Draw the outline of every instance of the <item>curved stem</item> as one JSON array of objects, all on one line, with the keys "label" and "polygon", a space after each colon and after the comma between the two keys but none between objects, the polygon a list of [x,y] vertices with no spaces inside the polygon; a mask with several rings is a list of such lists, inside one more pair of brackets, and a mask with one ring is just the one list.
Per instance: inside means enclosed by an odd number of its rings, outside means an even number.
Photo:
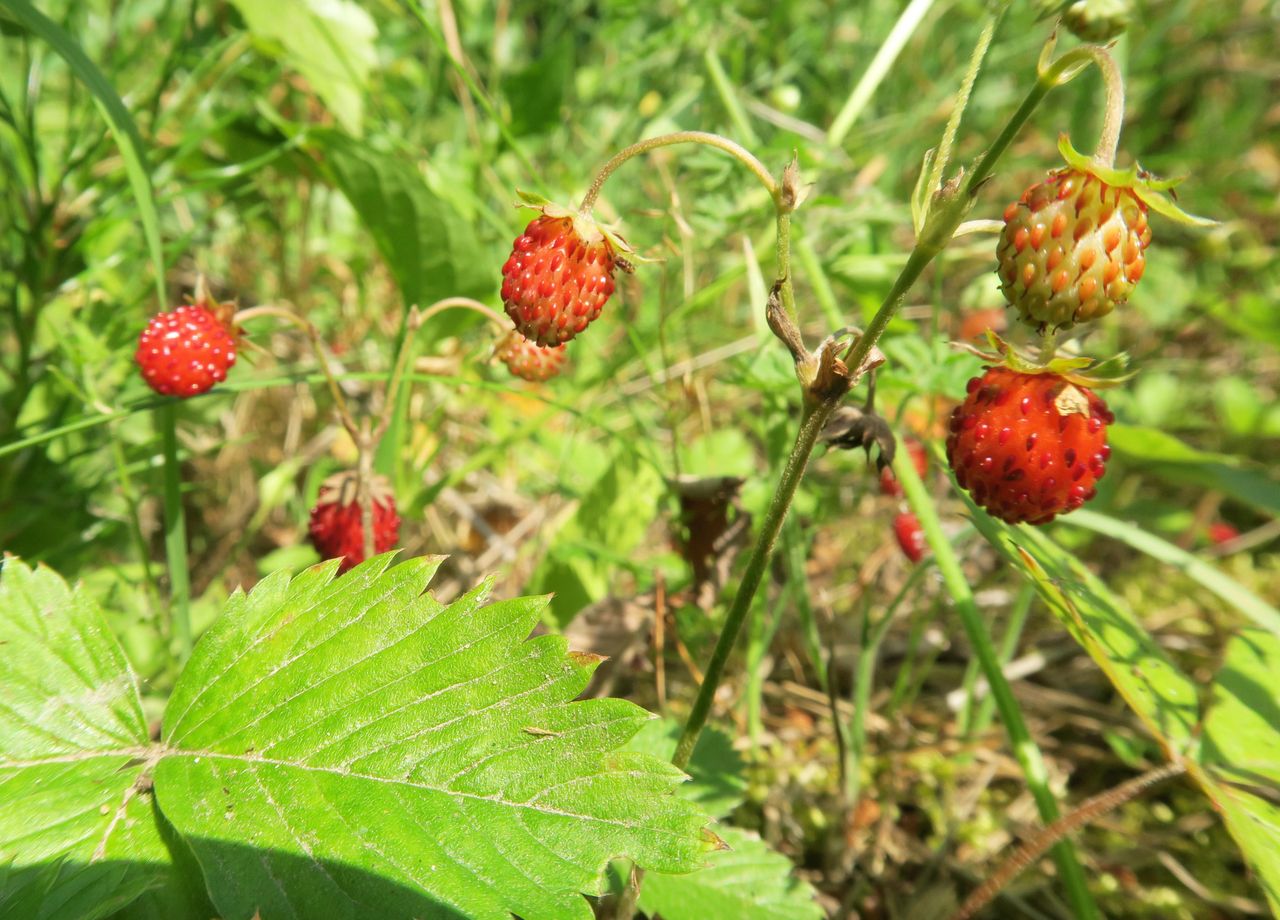
[{"label": "curved stem", "polygon": [[1089,799],[1074,811],[1041,830],[1014,851],[982,885],[974,891],[949,920],[969,920],[991,901],[1015,878],[1056,842],[1103,816],[1152,786],[1187,771],[1185,763],[1177,762],[1159,767]]},{"label": "curved stem", "polygon": [[475,299],[458,296],[443,299],[432,304],[418,314],[417,321],[419,327],[437,314],[449,309],[467,309],[484,316],[496,325],[506,330],[510,329],[513,325],[509,318]]},{"label": "curved stem", "polygon": [[306,333],[334,400],[341,421],[350,436],[358,443],[359,431],[340,387],[334,377],[318,331],[314,325],[301,316],[286,308],[272,305],[261,305],[240,310],[234,315],[233,322],[237,326],[246,321],[263,316],[272,316],[286,320],[303,329]]},{"label": "curved stem", "polygon": [[606,162],[594,179],[579,208],[579,213],[585,216],[590,213],[605,182],[614,171],[629,159],[662,147],[686,143],[696,143],[722,150],[739,160],[754,174],[776,202],[780,202],[781,194],[780,189],[775,179],[759,160],[745,148],[733,141],[714,133],[695,131],[683,131],[642,140],[623,149]]},{"label": "curved stem", "polygon": [[805,402],[797,437],[763,521],[740,585],[717,641],[696,698],[672,760],[673,764],[682,770],[687,767],[700,734],[706,723],[728,659],[750,610],[752,601],[762,579],[770,556],[819,434],[837,404],[839,399],[817,403]]},{"label": "curved stem", "polygon": [[1124,89],[1122,76],[1114,59],[1106,49],[1098,46],[1086,45],[1075,49],[1072,53],[1079,52],[1093,61],[1101,72],[1105,89],[1105,102],[1104,117],[1098,142],[1093,159],[1099,164],[1106,167],[1114,167],[1124,116]]}]

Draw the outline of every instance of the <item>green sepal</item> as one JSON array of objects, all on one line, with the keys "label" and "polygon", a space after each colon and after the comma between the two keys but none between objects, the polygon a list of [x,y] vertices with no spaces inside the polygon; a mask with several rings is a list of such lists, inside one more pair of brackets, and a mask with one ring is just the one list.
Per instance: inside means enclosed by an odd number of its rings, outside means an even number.
[{"label": "green sepal", "polygon": [[1093,174],[1109,185],[1132,190],[1137,197],[1153,211],[1184,225],[1203,227],[1217,226],[1217,221],[1191,214],[1181,209],[1167,193],[1183,181],[1185,177],[1162,180],[1145,173],[1135,165],[1123,170],[1101,165],[1092,158],[1076,150],[1065,133],[1059,135],[1059,151],[1070,167]]},{"label": "green sepal", "polygon": [[517,189],[516,194],[519,199],[516,207],[526,206],[531,208],[540,209],[552,205],[550,200],[538,194]]},{"label": "green sepal", "polygon": [[961,347],[993,366],[1003,366],[1021,374],[1052,374],[1062,377],[1075,385],[1095,389],[1115,388],[1136,376],[1136,372],[1127,371],[1129,357],[1125,352],[1100,360],[1085,356],[1065,357],[1055,356],[1047,362],[1043,362],[1020,351],[993,331],[988,330],[987,339],[992,351],[985,351],[972,345],[957,343],[957,347]]}]

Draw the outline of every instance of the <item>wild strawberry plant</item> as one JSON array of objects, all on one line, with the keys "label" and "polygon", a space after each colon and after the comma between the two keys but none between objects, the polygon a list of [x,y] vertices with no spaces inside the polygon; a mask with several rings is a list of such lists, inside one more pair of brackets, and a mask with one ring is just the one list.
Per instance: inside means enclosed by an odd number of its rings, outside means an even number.
[{"label": "wild strawberry plant", "polygon": [[[911,572],[874,620],[865,584],[848,743],[837,731],[842,812],[877,807],[863,786],[876,659],[897,610],[936,571],[962,627],[1044,829],[1030,836],[961,903],[945,896],[929,912],[973,917],[1051,847],[1058,890],[1073,917],[1099,917],[1098,891],[1067,836],[1157,784],[1184,776],[1221,814],[1269,903],[1280,911],[1277,697],[1268,678],[1280,665],[1280,612],[1207,563],[1135,527],[1081,507],[1098,497],[1116,434],[1126,436],[1100,391],[1123,393],[1125,357],[1082,358],[1083,337],[1141,299],[1154,219],[1208,226],[1177,208],[1168,182],[1116,165],[1125,87],[1109,48],[1047,44],[1027,97],[963,169],[956,166],[960,122],[1007,4],[989,10],[940,144],[926,155],[911,204],[913,239],[879,301],[852,326],[802,225],[815,191],[799,158],[759,157],[733,95],[723,97],[743,142],[705,131],[654,132],[605,161],[576,208],[504,189],[538,212],[501,260],[481,261],[476,196],[423,176],[405,150],[360,139],[376,24],[357,3],[303,3],[286,12],[235,0],[245,31],[213,61],[232,61],[251,38],[303,77],[323,127],[287,106],[268,109],[280,144],[257,158],[195,174],[234,181],[278,161],[341,195],[372,238],[404,307],[392,335],[369,336],[386,373],[352,372],[305,307],[309,286],[299,282],[292,302],[218,303],[197,271],[190,303],[169,309],[164,248],[147,145],[119,94],[69,33],[26,0],[0,0],[3,22],[64,59],[74,85],[86,87],[114,130],[163,310],[134,330],[137,385],[148,387],[163,474],[164,614],[141,667],[130,635],[89,587],[7,555],[0,586],[0,915],[19,917],[509,917],[813,918],[850,911],[855,888],[819,897],[789,859],[740,821],[748,784],[732,739],[711,725],[746,632],[747,744],[760,767],[762,661],[781,619],[765,610],[771,571],[783,571],[777,602],[798,608],[815,680],[837,726],[838,667],[823,645],[807,583],[806,473],[840,462],[839,448],[876,452],[883,517]],[[592,370],[630,327],[626,286],[661,285],[665,267],[644,264],[659,247],[625,240],[605,192],[630,162],[675,147],[727,155],[774,217],[773,287],[744,240],[758,342],[735,383],[760,391],[769,410],[750,422],[772,462],[773,492],[753,464],[705,478],[657,475],[650,445],[591,444],[596,481],[572,484],[581,501],[528,580],[560,595],[492,600],[493,578],[444,604],[428,591],[443,561],[412,545],[398,562],[388,553],[453,481],[414,482],[416,387],[474,385],[459,369],[432,377],[414,362],[423,342],[459,338],[521,380],[513,451],[568,412],[587,414],[604,437],[621,441],[579,392],[537,390],[579,362]],[[282,477],[307,476],[314,498],[304,525],[324,564],[278,568],[208,611],[192,605],[185,463],[201,429],[200,402],[253,391],[271,333],[307,344],[312,358],[282,385],[328,400],[348,448],[337,472],[283,448]],[[664,495],[680,507],[683,551],[708,608],[723,599],[723,619],[704,618],[699,660],[678,644],[698,685],[676,718],[654,719],[634,702],[586,691],[604,656],[565,640],[601,588],[603,565],[626,567],[648,536],[643,516]],[[1090,655],[1146,730],[1146,771],[1066,813],[1003,666],[1035,594],[1065,632]],[[1204,691],[1108,585],[1040,527],[1056,520],[1115,537],[1191,575],[1254,624],[1233,636]],[[985,232],[1000,235],[986,259],[1021,326],[977,349],[945,356],[937,337],[887,336],[927,270]],[[1002,158],[1044,100],[1092,66],[1102,75],[1102,136],[1092,157],[1059,143],[1065,161],[993,220],[971,219],[995,206],[986,190]],[[1025,579],[1017,628],[998,650],[937,499],[943,458],[967,517],[1009,570]],[[461,59],[451,11],[437,24],[417,7],[412,16],[438,42],[479,143],[475,103],[523,165],[518,113],[499,113]],[[955,405],[946,434],[911,424],[881,380],[919,367]],[[826,135],[837,150],[912,26],[910,5]],[[1125,28],[1114,4],[1082,0],[1046,10],[1087,41],[1103,41]],[[155,588],[129,463],[115,443],[115,476],[130,505],[144,582]],[[9,454],[72,436],[79,428],[53,424],[0,445]],[[19,321],[18,409],[31,394],[32,339]],[[39,158],[38,138],[5,98],[7,125]],[[653,578],[655,643],[665,625],[666,576]],[[96,408],[105,395],[89,373],[67,387]],[[39,306],[48,280],[31,271],[21,288]],[[600,388],[621,403],[636,394],[604,373]],[[713,48],[705,57],[712,82],[724,89],[725,74]],[[966,713],[962,730],[972,739],[990,708]],[[724,427],[724,454],[741,454],[746,439]],[[756,489],[754,522],[737,504],[743,487]],[[666,680],[660,653],[653,679],[661,706]],[[105,409],[84,428],[133,414]],[[828,324],[815,327],[806,281]],[[37,239],[47,223],[39,207],[28,216]],[[751,544],[735,567],[730,536]],[[692,229],[681,244],[686,260],[699,250]],[[975,352],[985,368],[963,389]]]}]

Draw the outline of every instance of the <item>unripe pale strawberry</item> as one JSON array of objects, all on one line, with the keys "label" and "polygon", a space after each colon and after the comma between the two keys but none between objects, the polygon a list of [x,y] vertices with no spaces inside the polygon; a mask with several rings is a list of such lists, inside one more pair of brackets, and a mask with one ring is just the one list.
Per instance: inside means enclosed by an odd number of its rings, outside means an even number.
[{"label": "unripe pale strawberry", "polygon": [[993,516],[1009,523],[1043,524],[1084,504],[1096,494],[1095,483],[1104,475],[1110,449],[1106,442],[1106,426],[1115,420],[1103,400],[1088,389],[1054,373],[1026,373],[1003,366],[989,367],[982,377],[969,380],[966,400],[952,412],[945,452],[960,486],[969,491],[974,501]]},{"label": "unripe pale strawberry", "polygon": [[1110,185],[1086,169],[1068,168],[1052,173],[1047,180],[1031,187],[1004,214],[1005,225],[996,251],[1002,293],[1024,321],[1039,328],[1066,328],[1104,316],[1126,301],[1145,270],[1144,252],[1151,239],[1146,203],[1130,188]]},{"label": "unripe pale strawberry", "polygon": [[503,336],[495,348],[495,356],[504,362],[513,375],[532,382],[542,382],[558,375],[563,369],[566,359],[566,345],[542,347],[526,338],[517,331],[513,330]]}]

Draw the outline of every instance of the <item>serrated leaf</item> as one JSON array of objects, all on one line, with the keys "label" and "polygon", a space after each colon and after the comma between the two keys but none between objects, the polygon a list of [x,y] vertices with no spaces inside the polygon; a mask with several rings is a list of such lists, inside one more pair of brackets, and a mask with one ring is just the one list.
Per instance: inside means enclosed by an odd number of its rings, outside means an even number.
[{"label": "serrated leaf", "polygon": [[[691,780],[678,790],[681,796],[697,803],[714,817],[721,818],[732,812],[743,800],[746,791],[745,764],[740,754],[733,748],[732,739],[719,729],[709,725],[700,735],[687,768]],[[626,745],[627,750],[649,754],[665,761],[673,756],[683,727],[682,723],[670,718],[647,722]]]},{"label": "serrated leaf", "polygon": [[[437,196],[413,164],[334,131],[320,131],[311,133],[311,143],[333,181],[355,209],[394,276],[406,307],[416,305],[423,307],[450,295],[485,297],[496,287],[497,271],[490,268],[469,221],[459,214],[454,206]],[[449,329],[448,320],[459,321],[448,315],[432,326]],[[451,311],[469,322],[474,321],[461,311]]]},{"label": "serrated leaf", "polygon": [[591,918],[581,892],[598,893],[607,859],[623,855],[657,871],[685,872],[699,865],[712,842],[699,809],[672,794],[684,774],[652,757],[618,750],[650,716],[622,699],[573,700],[587,684],[597,659],[568,653],[563,637],[526,639],[547,604],[543,597],[487,604],[488,583],[445,607],[424,592],[439,560],[414,559],[390,569],[383,555],[334,580],[332,562],[290,578],[270,575],[248,595],[238,594],[200,642],[173,693],[163,724],[168,752],[156,768],[156,793],[166,816],[189,843],[206,876],[213,903],[227,920],[282,916],[366,917]]},{"label": "serrated leaf", "polygon": [[1280,687],[1275,680],[1280,671],[1280,638],[1264,630],[1247,628],[1229,642],[1223,664],[1214,681],[1204,732],[1201,761],[1211,770],[1206,774],[1196,773],[1253,868],[1274,912],[1280,917],[1280,806],[1275,801],[1255,794],[1249,788],[1270,787],[1272,797],[1280,785]]},{"label": "serrated leaf", "polygon": [[302,75],[348,133],[358,136],[362,128],[364,100],[369,74],[377,60],[375,45],[377,27],[371,16],[353,0],[295,0],[285,3],[264,3],[257,0],[232,0],[254,36],[287,65]]},{"label": "serrated leaf", "polygon": [[1016,568],[1029,578],[1048,608],[1105,673],[1125,701],[1172,756],[1185,753],[1196,744],[1195,731],[1199,718],[1197,686],[1166,655],[1134,614],[1106,585],[1072,554],[1055,543],[1041,530],[1025,525],[1013,527],[989,517],[963,493],[977,528]]},{"label": "serrated leaf", "polygon": [[820,920],[825,914],[814,899],[814,891],[809,884],[792,876],[792,864],[752,832],[723,826],[716,829],[729,848],[715,852],[708,857],[706,867],[688,875],[676,876],[650,872],[644,878],[638,902],[641,910],[653,918],[659,916],[664,920],[708,920],[712,918],[733,918],[737,920]]},{"label": "serrated leaf", "polygon": [[146,764],[148,735],[132,671],[97,606],[79,590],[73,592],[52,570],[30,568],[16,559],[6,558],[0,580],[0,809],[0,916],[29,919],[90,920],[108,915],[166,880],[168,857],[151,814],[151,796],[137,785]]}]

